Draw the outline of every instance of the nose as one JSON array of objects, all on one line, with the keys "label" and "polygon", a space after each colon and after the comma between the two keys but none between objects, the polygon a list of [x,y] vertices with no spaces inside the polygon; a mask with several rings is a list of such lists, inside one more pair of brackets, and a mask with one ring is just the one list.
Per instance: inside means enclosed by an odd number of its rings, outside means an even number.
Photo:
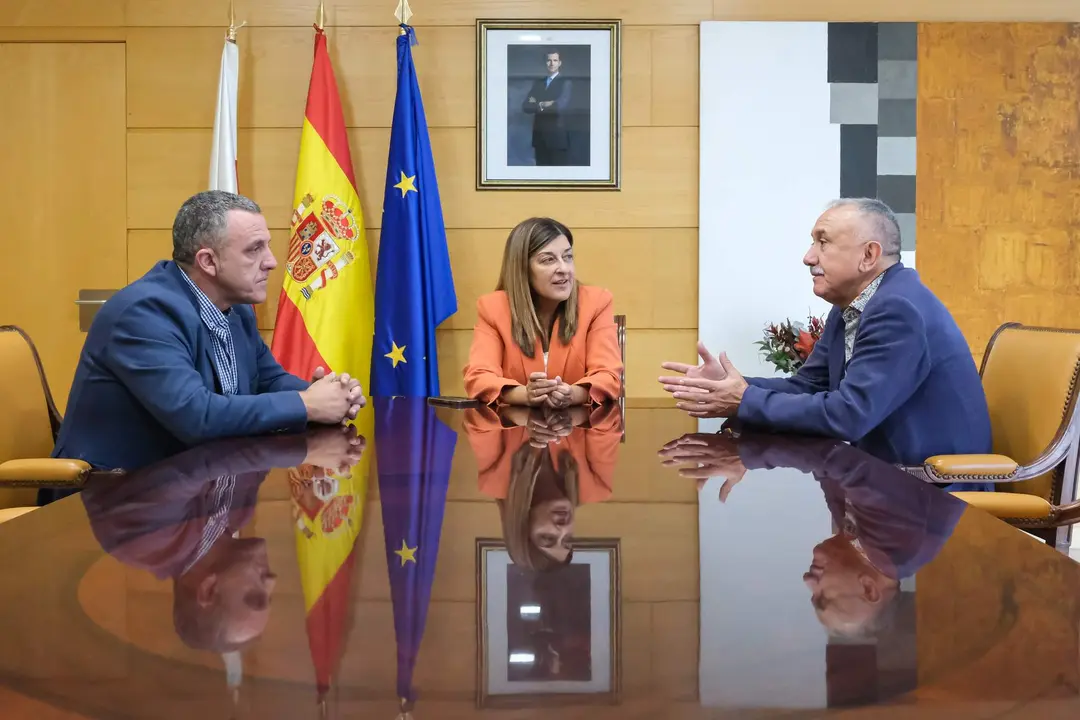
[{"label": "nose", "polygon": [[815,266],[818,262],[816,251],[813,245],[806,253],[802,261],[806,266],[811,267]]},{"label": "nose", "polygon": [[267,256],[264,261],[263,265],[264,269],[268,270],[272,270],[277,267],[278,263],[272,252],[267,251]]}]

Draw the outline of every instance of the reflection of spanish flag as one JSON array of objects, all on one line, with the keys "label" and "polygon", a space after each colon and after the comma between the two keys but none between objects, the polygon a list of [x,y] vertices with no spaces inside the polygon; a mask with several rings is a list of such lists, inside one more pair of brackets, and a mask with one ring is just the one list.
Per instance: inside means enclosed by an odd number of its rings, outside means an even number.
[{"label": "reflection of spanish flag", "polygon": [[372,283],[365,231],[341,104],[322,28],[316,28],[314,60],[300,145],[288,257],[272,343],[272,353],[288,372],[309,379],[317,366],[356,377],[368,389],[374,319]]},{"label": "reflection of spanish flag", "polygon": [[353,467],[348,475],[340,476],[309,465],[292,468],[289,473],[296,533],[297,553],[306,613],[306,627],[320,701],[325,698],[340,658],[349,624],[350,605],[349,595],[367,488],[367,470],[370,463],[365,460]]}]

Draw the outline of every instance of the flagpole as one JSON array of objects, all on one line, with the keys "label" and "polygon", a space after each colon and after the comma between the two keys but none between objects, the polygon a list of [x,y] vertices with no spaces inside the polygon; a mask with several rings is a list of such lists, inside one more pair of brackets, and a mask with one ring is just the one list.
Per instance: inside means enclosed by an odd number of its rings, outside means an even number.
[{"label": "flagpole", "polygon": [[236,25],[235,6],[234,0],[230,0],[229,9],[229,26],[226,39],[230,42],[235,43],[237,38],[238,31],[247,24],[245,20],[240,25]]},{"label": "flagpole", "polygon": [[323,0],[320,0],[319,7],[317,13],[316,25],[319,30],[323,30],[325,22],[325,13],[324,4]]},{"label": "flagpole", "polygon": [[[413,13],[412,12],[408,0],[399,0],[395,14],[399,25],[407,25]],[[406,31],[403,27],[400,31],[400,35],[405,35]]]}]

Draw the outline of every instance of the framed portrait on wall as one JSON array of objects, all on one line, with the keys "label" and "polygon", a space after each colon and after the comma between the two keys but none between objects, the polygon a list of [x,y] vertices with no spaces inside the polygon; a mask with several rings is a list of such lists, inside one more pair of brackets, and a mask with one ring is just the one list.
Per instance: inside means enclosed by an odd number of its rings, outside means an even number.
[{"label": "framed portrait on wall", "polygon": [[477,656],[477,708],[492,708],[616,704],[620,695],[620,640],[619,539],[575,540],[571,562],[552,570],[541,571],[513,564],[503,540],[476,540],[478,589],[477,598],[478,651]]},{"label": "framed portrait on wall", "polygon": [[621,21],[511,21],[477,20],[477,189],[620,189],[621,146]]}]

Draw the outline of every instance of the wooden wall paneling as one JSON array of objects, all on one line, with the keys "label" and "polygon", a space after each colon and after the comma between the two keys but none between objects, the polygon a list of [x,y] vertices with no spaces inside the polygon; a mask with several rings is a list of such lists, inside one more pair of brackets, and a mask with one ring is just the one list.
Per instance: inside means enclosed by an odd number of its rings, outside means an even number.
[{"label": "wooden wall paneling", "polygon": [[[212,128],[222,37],[221,28],[134,28],[129,31],[129,128]],[[631,27],[625,28],[623,80],[624,126],[695,126],[698,114],[697,28],[693,26]],[[313,35],[311,28],[257,28],[244,28],[239,37],[241,81],[238,126],[244,128],[292,128],[301,126],[310,72]],[[379,128],[391,126],[396,84],[395,28],[331,28],[329,43],[347,126]],[[475,127],[475,41],[472,27],[423,27],[416,29],[422,41],[414,50],[429,127]]]},{"label": "wooden wall paneling", "polygon": [[[212,128],[222,37],[221,28],[131,28],[129,46],[129,126],[152,128]],[[310,26],[293,28],[253,27],[239,31],[240,79],[239,128],[298,128],[302,125],[311,69],[314,33]],[[391,127],[396,87],[396,29],[392,27],[345,27],[328,29],[329,47],[342,102],[347,127]],[[416,30],[422,42],[413,49],[430,127],[473,127],[475,122],[475,71],[474,30],[466,27],[421,27]]]},{"label": "wooden wall paneling", "polygon": [[[553,0],[442,0],[438,2],[418,3],[414,6],[414,22],[425,25],[472,26],[477,18],[513,19],[558,18],[617,18],[628,24],[658,25],[663,24],[681,25],[698,23],[711,17],[713,13],[712,0],[677,0],[662,3],[654,0]],[[136,0],[127,5],[127,24],[139,26],[219,26],[227,19],[227,10],[216,0]],[[311,26],[316,16],[318,0],[237,0],[236,5],[237,18],[258,26]],[[325,6],[327,27],[352,26],[395,25],[393,2],[388,6],[384,0],[349,0],[345,2],[328,2]]]},{"label": "wooden wall paneling", "polygon": [[1045,21],[1080,20],[1080,7],[1070,0],[1030,0],[1026,3],[1015,0],[960,0],[956,2],[943,2],[939,0],[908,0],[902,4],[883,0],[739,0],[713,0],[713,20],[782,20],[885,21]]},{"label": "wooden wall paneling", "polygon": [[9,272],[0,291],[0,322],[20,325],[32,336],[38,349],[58,407],[64,408],[83,339],[79,326],[78,293],[82,288],[118,288],[124,285],[125,212],[124,113],[124,44],[40,43],[0,44],[0,96],[8,99],[0,105],[0,193],[18,213],[10,217],[3,247],[13,261],[32,262],[17,272]]},{"label": "wooden wall paneling", "polygon": [[64,26],[68,27],[89,26],[124,26],[125,22],[124,10],[127,0],[95,0],[91,3],[84,0],[5,0],[0,25],[9,26]]},{"label": "wooden wall paneling", "polygon": [[[535,215],[555,215],[572,227],[697,227],[698,130],[691,127],[643,127],[624,130],[624,176],[622,192],[496,192],[475,190],[474,132],[467,128],[434,128],[430,133],[437,170],[446,227],[508,229],[522,219]],[[211,130],[131,130],[128,137],[129,229],[170,228],[177,208],[185,199],[205,186],[211,136]],[[271,227],[287,227],[290,217],[299,139],[299,129],[256,129],[239,131],[239,182],[242,189],[262,206]],[[378,226],[384,190],[389,129],[354,128],[348,133],[366,225]]]},{"label": "wooden wall paneling", "polygon": [[1074,309],[1080,299],[1080,194],[1080,118],[1075,111],[1080,95],[1075,79],[1080,72],[1080,37],[1072,24],[1059,23],[920,24],[919,123],[919,165],[935,168],[918,184],[919,268],[924,278],[952,311],[977,357],[981,355],[992,332],[1004,321],[1077,328]]}]

